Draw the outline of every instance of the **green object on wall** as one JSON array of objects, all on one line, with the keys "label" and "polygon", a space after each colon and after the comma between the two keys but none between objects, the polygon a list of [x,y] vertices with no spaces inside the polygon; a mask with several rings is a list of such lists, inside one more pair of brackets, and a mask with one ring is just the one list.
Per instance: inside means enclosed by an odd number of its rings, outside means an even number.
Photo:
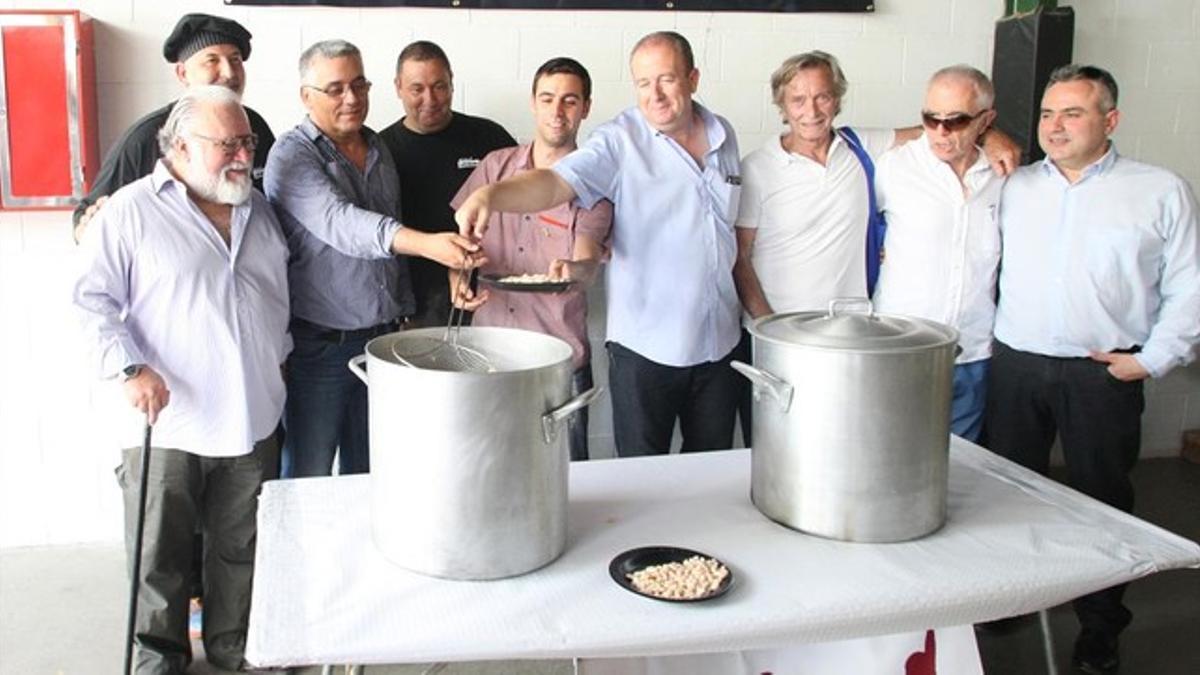
[{"label": "green object on wall", "polygon": [[1032,12],[1038,9],[1048,10],[1057,8],[1057,0],[1005,0],[1005,16],[1011,16],[1015,13],[1023,14]]}]

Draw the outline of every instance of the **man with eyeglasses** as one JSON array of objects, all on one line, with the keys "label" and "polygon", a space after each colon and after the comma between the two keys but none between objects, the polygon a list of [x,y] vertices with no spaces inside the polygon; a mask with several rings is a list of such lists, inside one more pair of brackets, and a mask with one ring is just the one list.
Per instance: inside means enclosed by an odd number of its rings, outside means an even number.
[{"label": "man with eyeglasses", "polygon": [[[427,232],[458,232],[449,202],[484,156],[497,149],[515,146],[517,141],[500,125],[493,121],[452,110],[453,74],[447,55],[437,44],[427,41],[416,41],[403,48],[397,59],[394,85],[405,111],[404,117],[381,131],[379,135],[391,153],[397,169],[401,199],[401,220],[409,226]],[[407,321],[411,327],[445,325],[450,306],[445,267],[432,260],[413,259],[410,265],[410,274],[417,308]]]},{"label": "man with eyeglasses", "polygon": [[[1046,159],[1018,170],[1004,185],[1000,207],[1002,258],[986,425],[987,445],[997,453],[1043,474],[1048,470],[1051,447],[1056,435],[1060,438],[1068,486],[1124,511],[1133,509],[1134,496],[1129,474],[1139,456],[1144,382],[1192,361],[1200,338],[1200,245],[1196,199],[1187,182],[1169,171],[1119,155],[1111,139],[1120,119],[1117,84],[1109,72],[1093,66],[1067,65],[1052,72],[1041,101],[1038,140]],[[1122,602],[1125,584],[1080,597],[1072,603],[1082,628],[1074,645],[1073,664],[1081,673],[1113,674],[1119,669],[1118,636],[1133,618]]]},{"label": "man with eyeglasses", "polygon": [[224,86],[192,86],[175,104],[157,136],[163,155],[152,173],[116,191],[95,217],[80,242],[73,300],[100,377],[121,381],[127,405],[110,415],[126,449],[117,475],[124,494],[126,551],[133,556],[139,500],[143,422],[154,425],[135,627],[138,673],[184,673],[192,657],[188,628],[189,585],[192,575],[193,533],[198,527],[205,539],[203,566],[205,598],[203,641],[207,661],[229,671],[243,668],[255,547],[257,498],[262,481],[275,476],[278,448],[273,435],[284,405],[284,383],[280,368],[292,346],[288,333],[287,246],[270,205],[250,184],[256,138],[236,93]]},{"label": "man with eyeglasses", "polygon": [[[236,21],[211,15],[194,13],[182,17],[163,44],[163,56],[173,65],[176,78],[186,86],[217,84],[228,88],[241,96],[245,86],[244,61],[249,59],[251,34]],[[156,135],[171,112],[174,102],[139,119],[116,141],[106,156],[88,195],[81,200],[73,214],[73,237],[78,241],[91,218],[107,197],[121,187],[152,172],[160,156]],[[258,137],[258,144],[253,156],[253,186],[261,191],[263,169],[274,137],[266,121],[254,110],[245,108],[252,130]]]},{"label": "man with eyeglasses", "polygon": [[950,431],[968,440],[977,441],[982,429],[995,306],[995,291],[1000,252],[997,210],[1003,179],[993,171],[976,142],[993,121],[994,90],[985,73],[963,64],[937,70],[928,83],[922,114],[924,133],[916,140],[886,153],[877,162],[875,181],[878,205],[888,221],[887,250],[873,298],[876,311],[928,318],[958,329],[960,350],[954,373]]},{"label": "man with eyeglasses", "polygon": [[477,245],[456,233],[426,233],[402,224],[399,185],[393,159],[377,134],[363,124],[368,114],[370,81],[365,78],[359,48],[343,40],[328,40],[311,45],[300,57],[300,98],[308,113],[300,124],[280,136],[268,159],[265,192],[276,210],[291,249],[288,271],[292,294],[292,334],[297,345],[288,362],[282,475],[288,477],[330,475],[336,452],[340,474],[367,472],[369,468],[366,388],[345,366],[351,357],[362,354],[367,340],[399,329],[399,322],[415,310],[406,257],[418,255],[450,268],[470,268],[485,262]]}]

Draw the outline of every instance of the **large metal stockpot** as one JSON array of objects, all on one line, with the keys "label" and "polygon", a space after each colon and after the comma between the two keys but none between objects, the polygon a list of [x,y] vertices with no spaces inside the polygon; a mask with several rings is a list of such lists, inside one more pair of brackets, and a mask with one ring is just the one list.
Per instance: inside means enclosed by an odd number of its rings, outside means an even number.
[{"label": "large metal stockpot", "polygon": [[753,382],[752,501],[765,516],[795,529],[834,539],[862,542],[893,542],[917,538],[936,530],[944,523],[947,485],[950,403],[958,334],[953,328],[927,320],[874,313],[867,299],[832,301],[828,312],[799,312],[760,317],[749,329],[753,339],[754,367],[735,361],[732,366]]},{"label": "large metal stockpot", "polygon": [[495,372],[458,372],[401,366],[395,355],[416,342],[419,348],[443,337],[444,328],[417,329],[376,337],[348,365],[369,387],[370,479],[371,526],[374,543],[387,559],[413,571],[438,577],[479,580],[515,576],[540,567],[557,558],[565,548],[568,462],[567,437],[562,428],[572,413],[593,401],[601,392],[597,388],[571,398],[571,348],[565,341],[543,334],[508,328],[462,327],[458,342],[489,357]]}]

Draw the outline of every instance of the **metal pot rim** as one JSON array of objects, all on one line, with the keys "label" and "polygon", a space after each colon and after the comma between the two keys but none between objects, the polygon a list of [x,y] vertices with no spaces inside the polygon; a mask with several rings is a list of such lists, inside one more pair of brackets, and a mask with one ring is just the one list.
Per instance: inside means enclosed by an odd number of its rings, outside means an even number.
[{"label": "metal pot rim", "polygon": [[[573,352],[569,344],[554,336],[522,329],[502,327],[467,326],[462,328],[461,338],[467,346],[478,346],[479,338],[484,338],[488,341],[514,341],[518,343],[541,343],[537,348],[554,352],[533,362],[532,357],[525,357],[529,364],[516,367],[499,368],[494,372],[479,372],[410,367],[398,362],[392,354],[390,345],[398,340],[403,340],[407,337],[442,339],[444,328],[434,327],[395,332],[376,337],[367,342],[363,350],[369,360],[406,371],[415,376],[476,378],[480,377],[495,378],[506,376],[519,376],[543,369],[557,367],[564,362],[570,363]],[[508,358],[492,350],[482,350],[491,353],[497,353],[498,358]]]}]

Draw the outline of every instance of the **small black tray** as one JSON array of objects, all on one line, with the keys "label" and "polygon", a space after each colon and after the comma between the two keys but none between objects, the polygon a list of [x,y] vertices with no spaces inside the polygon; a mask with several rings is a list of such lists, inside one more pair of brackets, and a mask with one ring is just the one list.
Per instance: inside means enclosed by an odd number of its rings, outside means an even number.
[{"label": "small black tray", "polygon": [[[723,596],[732,586],[734,576],[732,568],[720,560],[708,554],[688,549],[668,546],[651,546],[632,549],[619,554],[610,562],[609,571],[611,578],[619,585],[629,591],[647,598],[666,602],[687,603],[707,601]],[[634,586],[627,575],[651,566],[683,561],[694,556],[712,559],[725,566],[730,572],[721,582],[716,590],[707,595],[695,598],[669,598],[643,593]]]}]

